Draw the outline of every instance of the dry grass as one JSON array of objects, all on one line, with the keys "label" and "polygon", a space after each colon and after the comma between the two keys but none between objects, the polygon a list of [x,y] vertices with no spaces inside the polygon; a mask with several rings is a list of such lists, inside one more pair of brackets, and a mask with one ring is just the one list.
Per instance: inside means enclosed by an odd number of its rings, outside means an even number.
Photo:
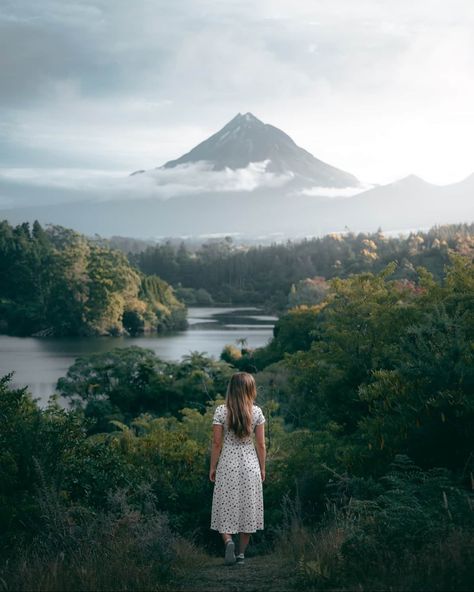
[{"label": "dry grass", "polygon": [[18,543],[14,552],[0,568],[0,590],[45,591],[58,591],[159,590],[164,589],[171,576],[171,566],[175,556],[174,543],[176,539],[169,526],[167,516],[155,510],[152,504],[144,504],[143,510],[139,511],[128,506],[125,492],[120,491],[111,496],[109,510],[97,512],[78,506],[64,508],[56,491],[43,483],[38,495],[38,504],[41,510],[42,526],[37,535],[28,543]]},{"label": "dry grass", "polygon": [[[401,555],[389,548],[380,549],[370,537],[358,537],[362,532],[356,518],[349,513],[336,512],[330,520],[316,530],[308,528],[302,523],[299,501],[284,501],[285,515],[284,526],[278,531],[275,553],[281,563],[287,563],[296,575],[296,585],[304,590],[349,592],[356,590],[360,592],[390,591],[395,592],[415,591],[419,592],[468,591],[474,590],[474,538],[471,529],[452,528],[447,536],[435,544],[423,545],[415,552],[407,551]],[[346,553],[345,543],[350,540],[354,545],[354,535],[357,535],[358,557],[357,562]]]},{"label": "dry grass", "polygon": [[269,553],[261,553],[255,548],[248,554],[244,565],[225,566],[223,556],[209,556],[196,543],[172,533],[166,516],[155,509],[151,498],[144,497],[141,511],[129,507],[126,493],[120,491],[111,496],[109,510],[97,512],[78,506],[65,508],[54,491],[43,485],[38,500],[44,525],[32,543],[17,545],[9,560],[0,566],[0,592],[16,590],[36,592],[76,591],[153,591],[160,592],[229,591],[250,592],[254,590],[288,592],[299,587],[309,591],[370,592],[389,590],[393,592],[416,591],[461,591],[474,590],[474,538],[468,526],[451,528],[447,536],[429,545],[421,543],[415,551],[397,551],[390,546],[381,547],[372,531],[359,522],[355,513],[334,510],[316,530],[303,525],[300,500],[283,499],[284,520],[280,528],[273,530],[274,549]]}]

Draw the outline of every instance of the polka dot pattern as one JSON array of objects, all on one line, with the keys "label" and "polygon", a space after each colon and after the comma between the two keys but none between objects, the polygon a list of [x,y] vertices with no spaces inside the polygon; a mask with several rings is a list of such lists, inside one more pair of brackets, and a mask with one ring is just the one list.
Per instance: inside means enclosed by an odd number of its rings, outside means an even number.
[{"label": "polka dot pattern", "polygon": [[[217,407],[214,414],[213,424],[219,424],[224,426],[224,440],[217,467],[213,495],[211,522],[211,529],[224,533],[234,534],[240,532],[252,533],[264,529],[263,494],[260,467],[252,436],[240,439],[226,426],[227,409],[225,404]],[[260,407],[254,405],[252,413],[252,434],[256,426],[266,421]]]}]

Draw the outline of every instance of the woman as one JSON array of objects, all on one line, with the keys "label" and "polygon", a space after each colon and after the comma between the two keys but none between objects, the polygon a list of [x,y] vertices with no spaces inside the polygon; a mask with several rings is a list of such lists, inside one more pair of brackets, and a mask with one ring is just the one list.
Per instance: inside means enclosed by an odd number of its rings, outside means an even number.
[{"label": "woman", "polygon": [[[264,428],[265,418],[260,407],[254,404],[257,395],[255,380],[251,374],[244,372],[236,372],[231,378],[228,385],[224,404],[216,408],[213,420],[213,441],[209,477],[215,484],[213,493],[211,529],[219,531],[225,541],[225,564],[243,563],[245,550],[250,538],[250,534],[264,528],[263,519],[263,500],[262,483],[265,479],[265,464],[266,454]],[[239,554],[236,559],[232,535],[240,532],[239,547]],[[254,430],[256,442],[256,447],[251,436]]]}]

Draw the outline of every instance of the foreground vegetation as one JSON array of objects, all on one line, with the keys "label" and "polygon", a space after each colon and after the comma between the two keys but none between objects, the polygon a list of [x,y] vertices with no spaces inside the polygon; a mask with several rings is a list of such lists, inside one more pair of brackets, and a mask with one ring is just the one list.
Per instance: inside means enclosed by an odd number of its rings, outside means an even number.
[{"label": "foreground vegetation", "polygon": [[49,226],[46,230],[36,221],[31,228],[27,222],[12,228],[5,220],[0,225],[0,332],[16,335],[113,335],[125,333],[133,335],[147,331],[159,331],[186,327],[186,307],[176,297],[171,287],[156,275],[146,276],[131,266],[126,257],[120,252],[100,245],[71,230],[58,226]]},{"label": "foreground vegetation", "polygon": [[208,528],[213,490],[208,474],[213,409],[222,401],[227,380],[237,368],[256,372],[258,399],[266,417],[267,477],[264,487],[265,529],[253,535],[247,564],[251,570],[252,555],[272,554],[268,565],[282,565],[293,577],[284,586],[320,590],[471,590],[474,585],[474,451],[472,431],[474,420],[474,264],[471,256],[450,252],[441,280],[419,266],[410,282],[397,277],[397,263],[387,264],[382,270],[329,279],[318,303],[294,307],[276,323],[272,343],[256,351],[228,346],[217,361],[195,351],[179,363],[165,363],[148,350],[133,348],[80,358],[58,383],[57,392],[74,403],[69,411],[60,407],[54,397],[47,408],[41,410],[26,391],[14,389],[8,376],[0,382],[0,553],[0,586],[7,590],[165,590],[206,589],[215,571],[202,576],[210,554],[217,557],[222,552],[220,538]]}]

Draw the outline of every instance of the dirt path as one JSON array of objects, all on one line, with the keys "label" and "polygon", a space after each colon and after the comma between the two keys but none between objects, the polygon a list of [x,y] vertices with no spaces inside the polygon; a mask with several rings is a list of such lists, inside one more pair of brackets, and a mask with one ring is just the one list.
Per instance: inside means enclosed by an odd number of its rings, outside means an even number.
[{"label": "dirt path", "polygon": [[294,584],[295,576],[293,570],[281,564],[281,560],[274,554],[245,558],[245,564],[224,565],[224,558],[209,556],[201,565],[190,570],[186,570],[176,575],[172,588],[173,592],[249,592],[266,591],[271,592],[292,592],[295,588]]}]

